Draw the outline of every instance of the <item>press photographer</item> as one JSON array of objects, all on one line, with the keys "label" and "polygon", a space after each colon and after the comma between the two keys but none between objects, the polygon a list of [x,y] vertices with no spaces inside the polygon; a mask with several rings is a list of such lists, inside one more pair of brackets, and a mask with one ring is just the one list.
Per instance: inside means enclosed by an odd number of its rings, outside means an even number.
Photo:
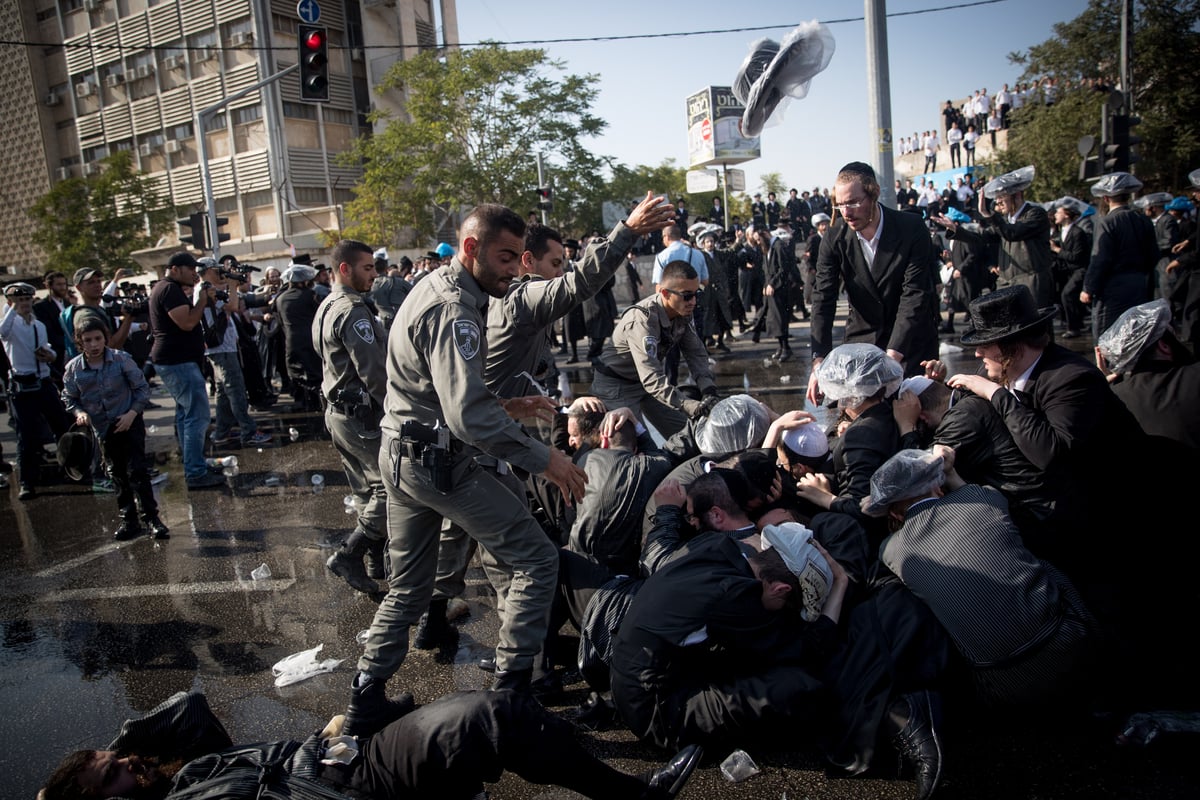
[{"label": "press photographer", "polygon": [[[230,275],[241,275],[223,268],[212,258],[201,258],[200,281],[194,289],[195,301],[203,292],[212,291],[213,302],[203,310],[202,321],[205,343],[205,354],[211,370],[215,390],[216,418],[211,440],[216,447],[223,448],[239,444],[260,446],[271,442],[271,436],[259,431],[256,423],[250,415],[246,384],[240,354],[242,299],[236,279]],[[236,425],[238,434],[232,431]]]},{"label": "press photographer", "polygon": [[[105,303],[106,294],[102,271],[85,266],[74,273],[73,280],[78,300],[76,305],[67,307],[62,313],[61,320],[65,335],[64,343],[68,360],[79,354],[74,341],[75,323],[89,316],[97,316],[112,333],[108,345],[114,349],[123,349],[133,327],[135,314],[121,312],[120,303],[114,302]],[[120,269],[114,276],[114,281],[132,275],[128,270]],[[110,284],[108,295],[116,288],[114,284]]]}]

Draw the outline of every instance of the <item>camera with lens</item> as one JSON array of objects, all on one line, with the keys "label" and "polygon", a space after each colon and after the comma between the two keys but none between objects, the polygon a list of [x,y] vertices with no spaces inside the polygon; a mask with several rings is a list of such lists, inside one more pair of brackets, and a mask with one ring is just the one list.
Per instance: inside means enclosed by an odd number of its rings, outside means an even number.
[{"label": "camera with lens", "polygon": [[147,312],[149,303],[148,296],[140,285],[130,282],[122,282],[119,287],[123,293],[120,297],[109,294],[102,295],[102,300],[105,307],[112,312],[124,316],[136,316]]},{"label": "camera with lens", "polygon": [[[229,293],[224,290],[215,290],[214,295],[215,299],[226,303],[229,299]],[[212,283],[208,281],[204,281],[200,285],[203,291],[214,288]]]}]

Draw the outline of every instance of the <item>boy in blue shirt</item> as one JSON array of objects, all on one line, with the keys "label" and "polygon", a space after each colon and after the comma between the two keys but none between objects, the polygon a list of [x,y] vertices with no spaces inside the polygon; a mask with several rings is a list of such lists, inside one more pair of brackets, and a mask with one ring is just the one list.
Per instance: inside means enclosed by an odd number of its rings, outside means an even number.
[{"label": "boy in blue shirt", "polygon": [[103,456],[117,492],[117,499],[123,520],[113,536],[118,541],[135,538],[144,532],[138,514],[140,504],[141,518],[153,539],[168,539],[169,531],[158,516],[158,508],[151,485],[145,453],[145,431],[143,412],[150,400],[149,386],[142,372],[128,353],[108,347],[109,329],[95,317],[81,320],[74,333],[76,345],[81,353],[65,364],[62,397],[67,411],[74,415],[77,425],[91,425],[101,446]]}]

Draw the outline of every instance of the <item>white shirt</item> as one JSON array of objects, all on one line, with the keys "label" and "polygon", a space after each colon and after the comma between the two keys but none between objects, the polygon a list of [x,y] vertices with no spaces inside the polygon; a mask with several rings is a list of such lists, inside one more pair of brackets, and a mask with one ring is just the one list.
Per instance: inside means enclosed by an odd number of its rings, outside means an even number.
[{"label": "white shirt", "polygon": [[957,128],[951,128],[947,133],[947,142],[952,145],[961,142],[963,138],[963,132]]},{"label": "white shirt", "polygon": [[867,261],[869,266],[873,267],[873,262],[880,238],[884,225],[884,219],[882,210],[882,206],[877,203],[878,209],[878,217],[879,221],[876,227],[876,230],[872,238],[868,239],[858,232],[854,232],[862,248],[863,254]]},{"label": "white shirt", "polygon": [[0,315],[0,339],[3,343],[4,350],[12,366],[12,371],[19,375],[29,375],[36,374],[40,377],[49,377],[50,372],[47,364],[38,362],[34,354],[35,349],[42,349],[53,355],[54,353],[47,340],[46,329],[42,322],[31,316],[31,322],[27,322],[15,311],[15,307],[6,305]]}]

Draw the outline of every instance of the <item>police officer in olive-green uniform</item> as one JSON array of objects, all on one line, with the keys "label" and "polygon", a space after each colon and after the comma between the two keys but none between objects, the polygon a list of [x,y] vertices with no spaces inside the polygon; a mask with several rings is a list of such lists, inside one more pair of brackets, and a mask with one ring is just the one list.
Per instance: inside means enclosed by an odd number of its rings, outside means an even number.
[{"label": "police officer in olive-green uniform", "polygon": [[[549,393],[542,381],[547,366],[555,364],[550,336],[551,325],[594,294],[619,270],[639,237],[663,228],[673,220],[673,207],[665,202],[665,197],[648,194],[633,210],[626,221],[617,223],[606,239],[593,242],[576,270],[563,274],[564,245],[558,232],[535,223],[527,230],[519,277],[509,287],[501,302],[489,303],[487,318],[487,352],[484,374],[485,385],[501,398],[514,398]],[[413,645],[426,650],[437,646],[450,633],[444,617],[449,599],[463,593],[466,568],[474,548],[464,529],[452,524],[442,535],[437,584],[428,614],[421,619]],[[487,457],[478,460],[521,498],[526,498],[526,484],[513,476],[506,462]],[[483,563],[498,596],[498,608],[502,608],[510,577],[505,567],[485,553]],[[541,477],[532,476],[539,494],[545,486]],[[548,443],[548,436],[534,435]]]},{"label": "police officer in olive-green uniform", "polygon": [[[706,350],[694,326],[693,314],[701,283],[694,268],[686,262],[674,261],[666,265],[656,293],[626,308],[595,366],[592,390],[610,409],[628,407],[668,438],[683,428],[687,421],[707,414],[716,401],[717,393]],[[673,386],[666,375],[664,358],[676,343],[704,400],[688,399]]]},{"label": "police officer in olive-green uniform", "polygon": [[525,221],[503,206],[485,204],[474,209],[462,224],[459,249],[451,263],[434,271],[417,284],[400,309],[389,335],[386,396],[379,464],[387,492],[390,566],[389,590],[375,614],[353,686],[345,726],[346,735],[367,736],[410,708],[410,702],[386,697],[384,682],[400,668],[407,654],[409,629],[430,604],[437,565],[439,532],[442,517],[455,522],[514,571],[498,635],[496,689],[528,690],[534,659],[545,637],[557,577],[558,553],[522,501],[475,461],[480,454],[503,460],[530,473],[543,473],[570,501],[583,495],[586,476],[565,454],[529,437],[486,386],[483,377],[486,349],[484,310],[490,298],[501,298],[516,275],[524,247]]},{"label": "police officer in olive-green uniform", "polygon": [[364,293],[370,290],[376,272],[371,247],[361,242],[343,239],[334,248],[333,288],[313,320],[312,338],[322,363],[321,393],[325,403],[325,423],[341,459],[358,512],[357,526],[344,543],[327,561],[327,567],[356,590],[370,594],[380,590],[374,579],[384,577],[384,551],[387,534],[387,498],[379,471],[380,420],[386,389],[386,335]]}]

